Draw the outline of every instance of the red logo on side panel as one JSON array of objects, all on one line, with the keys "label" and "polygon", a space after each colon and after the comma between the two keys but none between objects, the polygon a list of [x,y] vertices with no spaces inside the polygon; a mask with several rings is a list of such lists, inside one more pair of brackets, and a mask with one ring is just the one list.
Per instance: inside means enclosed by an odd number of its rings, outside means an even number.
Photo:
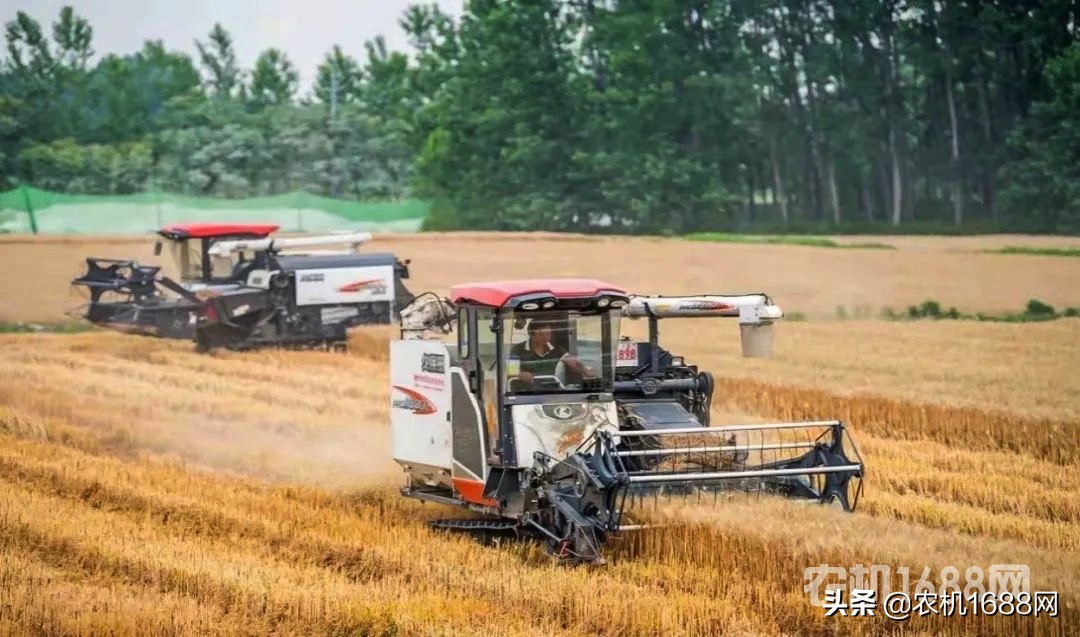
[{"label": "red logo on side panel", "polygon": [[413,389],[395,385],[392,388],[404,393],[405,397],[392,400],[392,407],[409,411],[416,415],[428,415],[434,413],[438,410],[437,406],[429,399],[420,393]]},{"label": "red logo on side panel", "polygon": [[734,309],[732,305],[716,301],[686,301],[678,305],[678,310],[691,311],[720,311]]},{"label": "red logo on side panel", "polygon": [[345,293],[353,293],[358,292],[369,287],[375,287],[378,283],[378,287],[385,287],[382,283],[382,279],[369,279],[367,280],[360,280],[345,285],[338,288],[338,292]]}]

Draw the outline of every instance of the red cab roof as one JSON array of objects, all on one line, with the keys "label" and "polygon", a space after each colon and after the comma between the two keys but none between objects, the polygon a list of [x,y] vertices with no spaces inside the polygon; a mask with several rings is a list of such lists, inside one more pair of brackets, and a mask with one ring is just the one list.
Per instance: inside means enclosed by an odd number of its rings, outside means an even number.
[{"label": "red cab roof", "polygon": [[471,302],[494,307],[502,307],[511,299],[520,295],[547,294],[557,298],[590,297],[605,292],[624,295],[625,291],[617,286],[596,279],[534,279],[461,284],[451,288],[451,298],[454,303]]},{"label": "red cab roof", "polygon": [[207,238],[226,236],[242,236],[246,238],[264,238],[279,229],[279,224],[254,223],[181,223],[167,226],[159,230],[158,234],[170,239]]}]

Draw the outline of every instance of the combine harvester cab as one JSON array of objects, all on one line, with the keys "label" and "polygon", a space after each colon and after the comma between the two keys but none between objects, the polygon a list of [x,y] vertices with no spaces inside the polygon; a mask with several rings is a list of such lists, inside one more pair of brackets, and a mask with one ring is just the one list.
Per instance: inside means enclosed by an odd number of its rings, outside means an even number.
[{"label": "combine harvester cab", "polygon": [[[401,307],[414,299],[402,281],[409,277],[408,263],[389,253],[358,253],[355,249],[371,240],[370,233],[349,233],[325,236],[219,242],[210,249],[211,257],[226,259],[239,252],[252,251],[257,254],[240,285],[207,298],[198,314],[195,333],[196,346],[202,351],[221,347],[238,350],[266,347],[310,348],[345,348],[348,328],[353,326],[391,324],[396,320]],[[347,250],[309,250],[346,244]]]},{"label": "combine harvester cab", "polygon": [[[602,281],[573,279],[480,283],[454,287],[449,300],[425,293],[402,312],[402,340],[391,343],[391,417],[393,456],[407,473],[402,495],[464,507],[485,514],[484,518],[434,521],[433,526],[482,533],[505,531],[543,539],[552,553],[573,562],[602,562],[602,543],[612,534],[635,527],[623,516],[638,498],[666,494],[763,492],[854,509],[861,488],[862,460],[840,421],[711,426],[712,376],[659,346],[658,323],[668,317],[734,317],[740,321],[744,356],[770,355],[773,324],[783,315],[765,294],[641,298]],[[637,343],[619,337],[622,318],[649,320],[649,342]],[[426,338],[433,330],[447,333],[456,321],[457,343]]]},{"label": "combine harvester cab", "polygon": [[[279,228],[276,224],[187,223],[167,226],[157,232],[167,243],[179,276],[179,282],[160,275],[161,266],[143,266],[135,261],[90,257],[86,259],[87,273],[72,281],[72,285],[87,288],[90,299],[80,316],[97,325],[120,331],[168,338],[191,339],[195,335],[197,311],[201,305],[200,293],[219,293],[239,286],[245,264],[253,255],[246,253],[238,253],[225,260],[211,258],[210,248],[220,241],[266,238]],[[155,255],[161,255],[163,243],[160,239],[155,245]]]}]

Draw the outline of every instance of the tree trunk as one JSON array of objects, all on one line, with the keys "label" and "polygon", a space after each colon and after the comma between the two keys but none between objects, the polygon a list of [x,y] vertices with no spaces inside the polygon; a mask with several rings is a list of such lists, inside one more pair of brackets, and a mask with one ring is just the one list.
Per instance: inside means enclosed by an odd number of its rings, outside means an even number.
[{"label": "tree trunk", "polygon": [[829,190],[833,221],[835,224],[839,225],[841,221],[841,216],[839,196],[837,186],[835,172],[835,160],[830,156],[827,161],[826,165],[827,179]]},{"label": "tree trunk", "polygon": [[953,172],[953,222],[956,227],[961,227],[964,220],[963,181],[960,164],[959,127],[952,84],[951,74],[946,73],[946,93],[950,123],[951,137],[951,161]]},{"label": "tree trunk", "polygon": [[787,199],[782,174],[776,139],[775,136],[770,136],[770,158],[774,187],[774,193],[780,212],[783,225],[786,229],[789,219],[789,215]]},{"label": "tree trunk", "polygon": [[888,161],[889,153],[889,144],[884,142],[881,146],[881,151],[877,165],[878,191],[878,195],[875,199],[875,203],[879,204],[877,209],[882,211],[883,220],[888,221],[891,216],[891,193],[892,191],[890,181],[891,177],[889,169],[890,165]]},{"label": "tree trunk", "polygon": [[748,209],[748,219],[751,224],[756,220],[756,204],[755,200],[756,178],[756,163],[752,161],[747,163],[747,181],[748,193],[747,197]]},{"label": "tree trunk", "polygon": [[[991,153],[984,152],[981,182],[981,195],[985,214],[988,214],[995,222],[999,221],[994,200],[994,188],[993,179],[995,170]],[[980,111],[986,152],[993,148],[993,134],[985,75],[980,72],[980,78],[976,85],[978,90]]]},{"label": "tree trunk", "polygon": [[902,198],[903,187],[901,169],[901,163],[897,146],[895,129],[890,126],[889,135],[889,146],[891,166],[891,175],[892,179],[891,188],[892,200],[891,219],[891,223],[895,228],[901,224],[903,197]]},{"label": "tree trunk", "polygon": [[874,210],[874,204],[870,188],[871,175],[870,174],[870,169],[860,167],[858,171],[860,207],[865,214],[868,222],[872,223],[875,221]]}]

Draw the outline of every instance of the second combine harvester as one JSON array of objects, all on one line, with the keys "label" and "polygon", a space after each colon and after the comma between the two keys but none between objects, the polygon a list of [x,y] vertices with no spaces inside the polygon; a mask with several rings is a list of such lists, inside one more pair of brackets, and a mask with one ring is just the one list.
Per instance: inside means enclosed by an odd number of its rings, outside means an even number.
[{"label": "second combine harvester", "polygon": [[[196,341],[201,350],[215,348],[246,349],[263,346],[282,347],[341,347],[346,341],[346,330],[355,325],[389,324],[395,321],[399,310],[414,299],[402,282],[409,276],[408,265],[390,253],[357,252],[356,248],[372,239],[369,233],[346,233],[307,237],[277,238],[270,235],[279,228],[274,224],[188,223],[166,226],[157,232],[167,242],[180,280],[161,275],[161,266],[144,266],[132,260],[87,258],[87,273],[71,282],[89,291],[89,302],[81,310],[81,316],[100,326],[131,333]],[[163,244],[159,239],[154,254],[161,255]]]},{"label": "second combine harvester", "polygon": [[[601,562],[604,539],[633,526],[626,516],[629,503],[642,496],[661,493],[698,494],[734,490],[763,492],[854,509],[861,489],[863,463],[843,424],[836,420],[715,426],[710,422],[713,376],[659,346],[658,323],[670,317],[731,317],[739,320],[744,356],[770,356],[773,323],[783,315],[765,294],[656,297],[631,295],[615,285],[586,279],[479,282],[453,287],[450,300],[424,294],[402,311],[402,340],[392,342],[390,365],[392,446],[394,457],[406,472],[405,496],[459,506],[485,515],[479,518],[434,521],[436,527],[483,533],[506,532],[543,539],[554,555],[576,562]],[[622,318],[648,320],[648,340],[640,343],[619,337]],[[456,344],[425,337],[432,332],[447,332],[457,323]]]}]

